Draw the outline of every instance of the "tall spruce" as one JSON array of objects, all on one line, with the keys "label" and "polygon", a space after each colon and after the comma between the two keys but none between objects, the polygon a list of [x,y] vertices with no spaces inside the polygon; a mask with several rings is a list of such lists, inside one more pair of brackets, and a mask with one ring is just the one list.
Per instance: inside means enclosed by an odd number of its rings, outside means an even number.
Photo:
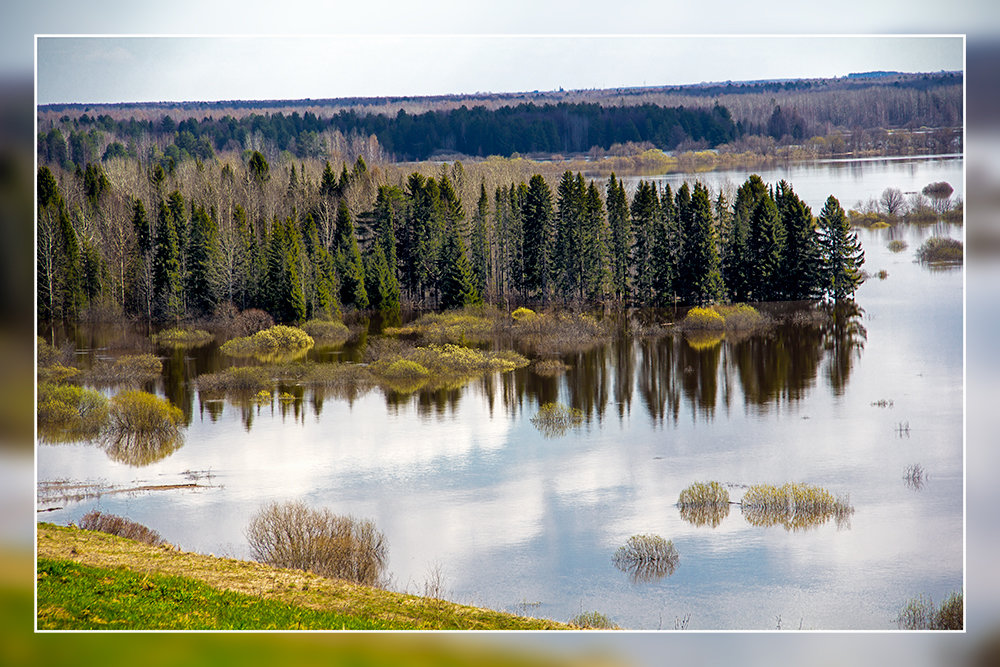
[{"label": "tall spruce", "polygon": [[188,270],[184,277],[185,300],[189,313],[201,317],[212,315],[218,300],[216,288],[219,281],[218,270],[218,236],[216,224],[202,206],[195,207],[190,223],[187,245]]},{"label": "tall spruce", "polygon": [[820,238],[822,262],[822,286],[824,294],[835,300],[839,300],[851,297],[863,280],[860,268],[864,262],[864,253],[856,233],[852,229],[844,211],[836,198],[831,195],[826,201],[819,218]]},{"label": "tall spruce", "polygon": [[369,302],[364,279],[364,269],[360,254],[351,214],[346,202],[341,201],[338,206],[335,241],[336,245],[335,262],[340,281],[340,303],[345,306],[353,306],[362,310],[368,308]]},{"label": "tall spruce", "polygon": [[784,250],[785,234],[781,218],[772,195],[769,191],[758,203],[751,216],[748,241],[750,300],[758,302],[781,299],[781,270]]},{"label": "tall spruce", "polygon": [[632,237],[631,220],[629,215],[627,197],[622,182],[612,173],[610,177],[606,193],[608,224],[610,233],[610,247],[611,279],[612,291],[617,302],[624,302],[629,292],[629,272],[630,268],[629,253],[632,243]]},{"label": "tall spruce", "polygon": [[652,253],[652,265],[653,277],[652,288],[654,306],[672,306],[675,300],[679,254],[680,235],[678,225],[677,213],[671,188],[668,183],[660,194],[660,215],[654,230]]},{"label": "tall spruce", "polygon": [[582,235],[580,298],[592,301],[598,301],[603,299],[607,289],[610,273],[608,249],[609,233],[603,200],[595,183],[591,181],[587,187],[585,201]]},{"label": "tall spruce", "polygon": [[553,259],[555,232],[555,223],[551,190],[543,177],[537,174],[530,179],[521,209],[521,221],[523,233],[523,260],[524,284],[527,291],[536,295],[544,302],[548,299],[552,285],[554,272]]},{"label": "tall spruce", "polygon": [[815,299],[820,294],[821,270],[819,239],[816,232],[816,225],[809,207],[799,199],[789,184],[783,180],[776,187],[776,204],[785,230],[785,241],[781,267],[779,273],[781,298],[789,300]]},{"label": "tall spruce", "polygon": [[163,199],[158,202],[156,230],[153,253],[153,293],[154,313],[161,319],[180,319],[183,315],[183,288],[178,237],[175,222],[175,214]]},{"label": "tall spruce", "polygon": [[475,212],[473,216],[471,234],[471,262],[475,286],[481,295],[485,296],[489,293],[487,289],[487,281],[491,272],[490,253],[490,221],[489,200],[485,187],[485,182],[481,182],[480,193]]},{"label": "tall spruce", "polygon": [[654,266],[653,247],[655,231],[660,219],[659,201],[655,186],[650,182],[640,181],[633,197],[631,208],[631,225],[634,240],[631,250],[631,263],[633,268],[634,302],[639,305],[650,305],[653,301]]},{"label": "tall spruce", "polygon": [[749,246],[751,216],[761,200],[768,196],[768,190],[759,175],[753,174],[738,189],[734,203],[730,227],[726,235],[722,263],[723,276],[730,300],[734,302],[743,302],[750,299],[752,263]]},{"label": "tall spruce", "polygon": [[459,308],[481,302],[479,294],[475,287],[471,267],[466,256],[458,227],[457,221],[448,220],[441,251],[439,273],[440,277],[440,300],[441,306],[448,309],[453,308]]},{"label": "tall spruce", "polygon": [[583,250],[584,246],[583,231],[586,206],[586,188],[581,175],[574,176],[570,171],[565,171],[557,188],[557,210],[553,266],[555,274],[555,286],[559,294],[564,300],[575,297],[582,298],[583,284]]},{"label": "tall spruce", "polygon": [[687,183],[682,184],[676,199],[677,210],[683,237],[677,279],[677,292],[684,301],[697,304],[710,303],[723,297],[724,287],[720,270],[716,236],[713,222],[710,198],[706,187],[698,181],[689,197]]}]

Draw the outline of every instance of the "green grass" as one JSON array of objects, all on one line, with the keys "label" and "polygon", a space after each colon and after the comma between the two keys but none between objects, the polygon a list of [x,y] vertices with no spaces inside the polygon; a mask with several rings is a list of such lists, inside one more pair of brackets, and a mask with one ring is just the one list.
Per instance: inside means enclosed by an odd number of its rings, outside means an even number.
[{"label": "green grass", "polygon": [[296,570],[276,568],[257,563],[178,551],[168,546],[153,547],[112,535],[43,523],[38,525],[38,627],[74,629],[104,628],[253,629],[275,628],[500,629],[567,629],[565,624],[384,590]]},{"label": "green grass", "polygon": [[391,629],[392,625],[326,611],[321,611],[230,591],[221,591],[188,578],[136,572],[122,568],[98,568],[67,561],[38,559],[38,625],[40,629],[169,629],[192,630],[261,629]]}]

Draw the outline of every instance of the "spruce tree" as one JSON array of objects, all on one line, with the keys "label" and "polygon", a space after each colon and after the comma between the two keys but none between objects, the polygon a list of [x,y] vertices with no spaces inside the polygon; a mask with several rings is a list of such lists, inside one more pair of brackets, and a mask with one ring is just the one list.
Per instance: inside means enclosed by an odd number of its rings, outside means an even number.
[{"label": "spruce tree", "polygon": [[851,297],[863,280],[860,268],[864,262],[864,253],[856,233],[851,228],[844,211],[836,198],[831,195],[826,201],[819,218],[820,238],[822,265],[822,289],[827,296],[835,300],[839,300]]},{"label": "spruce tree", "polygon": [[660,195],[660,216],[654,230],[652,253],[652,261],[653,281],[652,285],[653,303],[658,306],[668,306],[674,304],[678,268],[680,235],[678,229],[677,213],[671,188],[668,183]]},{"label": "spruce tree", "polygon": [[364,270],[356,237],[352,217],[346,202],[341,201],[338,206],[336,233],[336,244],[335,263],[340,281],[340,302],[345,306],[353,306],[362,310],[368,308],[369,302],[364,279]]},{"label": "spruce tree", "polygon": [[154,311],[157,317],[164,319],[179,319],[183,314],[182,288],[183,284],[181,271],[179,246],[175,223],[175,216],[165,201],[161,199],[158,205],[156,231],[153,252],[153,291]]},{"label": "spruce tree", "polygon": [[640,180],[631,205],[631,225],[634,240],[631,251],[631,262],[634,274],[633,283],[635,290],[634,298],[637,305],[648,305],[652,303],[655,264],[653,254],[653,247],[655,231],[660,219],[660,206],[655,186],[650,182]]},{"label": "spruce tree", "polygon": [[[555,226],[551,191],[543,176],[536,174],[531,177],[520,211],[523,234],[523,268],[525,289],[530,293],[536,293],[543,301],[547,300],[552,285],[554,272],[553,261]],[[511,189],[511,199],[515,196]],[[510,235],[514,236],[515,232],[511,230]]]},{"label": "spruce tree", "polygon": [[200,317],[205,317],[211,315],[217,303],[216,285],[218,284],[218,236],[215,222],[202,207],[197,207],[191,220],[187,254],[188,260],[188,271],[184,278],[185,300],[190,313]]},{"label": "spruce tree", "polygon": [[677,209],[683,236],[678,270],[677,291],[680,297],[687,302],[699,304],[710,303],[722,298],[724,290],[719,265],[716,236],[713,224],[710,198],[706,187],[698,182],[689,198],[686,182],[678,190]]},{"label": "spruce tree", "polygon": [[611,283],[615,298],[619,302],[624,301],[629,293],[629,276],[630,270],[629,253],[633,240],[627,198],[622,182],[616,179],[613,172],[609,180],[606,196],[608,223],[610,233]]},{"label": "spruce tree", "polygon": [[780,274],[781,298],[792,300],[813,299],[820,293],[821,271],[819,240],[816,231],[816,225],[809,208],[797,196],[787,182],[781,181],[777,186],[776,203],[785,231],[785,243]]},{"label": "spruce tree", "polygon": [[730,301],[743,302],[750,298],[752,265],[749,248],[750,220],[753,212],[761,200],[768,195],[767,187],[758,175],[754,174],[737,190],[730,227],[726,234],[722,264],[723,275]]},{"label": "spruce tree", "polygon": [[439,270],[440,280],[441,306],[447,309],[463,307],[481,302],[479,294],[475,287],[471,267],[465,254],[456,223],[449,223],[446,229],[440,260],[441,265]]},{"label": "spruce tree", "polygon": [[485,183],[481,182],[480,194],[477,204],[476,211],[473,217],[471,235],[471,260],[474,283],[480,295],[487,295],[487,280],[490,273],[490,234],[489,199],[486,192]]},{"label": "spruce tree", "polygon": [[750,289],[749,295],[752,301],[772,301],[781,298],[781,270],[783,259],[785,235],[782,221],[773,198],[770,193],[759,201],[751,216],[747,247],[750,267],[749,278]]},{"label": "spruce tree", "polygon": [[583,273],[581,264],[583,259],[583,231],[586,203],[586,190],[582,176],[576,177],[569,171],[565,171],[557,188],[557,209],[553,263],[555,275],[555,285],[562,299],[582,296]]},{"label": "spruce tree", "polygon": [[581,262],[581,287],[580,296],[591,301],[603,299],[610,277],[608,249],[609,232],[602,199],[597,187],[592,180],[587,187],[583,222]]}]

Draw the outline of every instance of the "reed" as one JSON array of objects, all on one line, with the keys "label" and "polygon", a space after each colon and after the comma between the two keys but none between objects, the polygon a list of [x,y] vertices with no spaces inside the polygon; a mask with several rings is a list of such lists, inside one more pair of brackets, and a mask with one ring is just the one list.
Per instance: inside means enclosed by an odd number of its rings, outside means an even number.
[{"label": "reed", "polygon": [[904,251],[909,247],[906,241],[898,239],[894,239],[887,244],[887,248],[894,253],[898,253]]},{"label": "reed", "polygon": [[728,490],[719,483],[713,482],[697,482],[682,490],[677,503],[682,518],[695,526],[706,526],[716,527],[728,516],[730,509],[730,498]]},{"label": "reed", "polygon": [[207,394],[253,394],[263,390],[269,390],[274,383],[265,368],[254,366],[238,366],[228,368],[221,372],[201,374],[197,379],[198,390]]},{"label": "reed", "polygon": [[92,384],[105,386],[122,385],[140,385],[157,379],[162,374],[162,363],[159,358],[151,354],[140,354],[136,355],[124,355],[112,361],[104,359],[98,361],[83,377]]},{"label": "reed", "polygon": [[797,530],[815,527],[834,517],[839,526],[846,525],[854,511],[849,501],[849,497],[834,497],[832,493],[821,487],[798,483],[787,483],[779,487],[765,484],[752,486],[747,489],[740,504],[744,516],[751,525],[764,526],[781,525],[788,530]]},{"label": "reed", "polygon": [[617,630],[619,626],[611,621],[608,617],[596,611],[582,612],[569,620],[567,624],[582,629]]}]

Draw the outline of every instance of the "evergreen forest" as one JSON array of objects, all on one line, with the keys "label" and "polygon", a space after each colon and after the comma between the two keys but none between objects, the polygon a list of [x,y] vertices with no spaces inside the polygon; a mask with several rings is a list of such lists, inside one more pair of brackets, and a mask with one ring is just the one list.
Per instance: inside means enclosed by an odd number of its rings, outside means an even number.
[{"label": "evergreen forest", "polygon": [[596,181],[566,170],[557,181],[536,174],[526,181],[488,182],[458,162],[440,164],[435,173],[403,172],[393,165],[369,167],[360,154],[352,165],[288,160],[274,165],[258,150],[233,160],[199,159],[172,170],[124,156],[71,169],[42,164],[37,171],[37,303],[39,320],[134,317],[155,321],[210,318],[221,308],[262,309],[283,323],[336,317],[348,310],[461,307],[481,303],[587,307],[593,305],[652,306],[851,297],[862,279],[863,252],[840,204],[831,196],[817,215],[798,198],[790,183],[767,184],[753,175],[733,193],[711,192],[698,181],[673,189],[642,180],[630,188],[615,175]]}]

